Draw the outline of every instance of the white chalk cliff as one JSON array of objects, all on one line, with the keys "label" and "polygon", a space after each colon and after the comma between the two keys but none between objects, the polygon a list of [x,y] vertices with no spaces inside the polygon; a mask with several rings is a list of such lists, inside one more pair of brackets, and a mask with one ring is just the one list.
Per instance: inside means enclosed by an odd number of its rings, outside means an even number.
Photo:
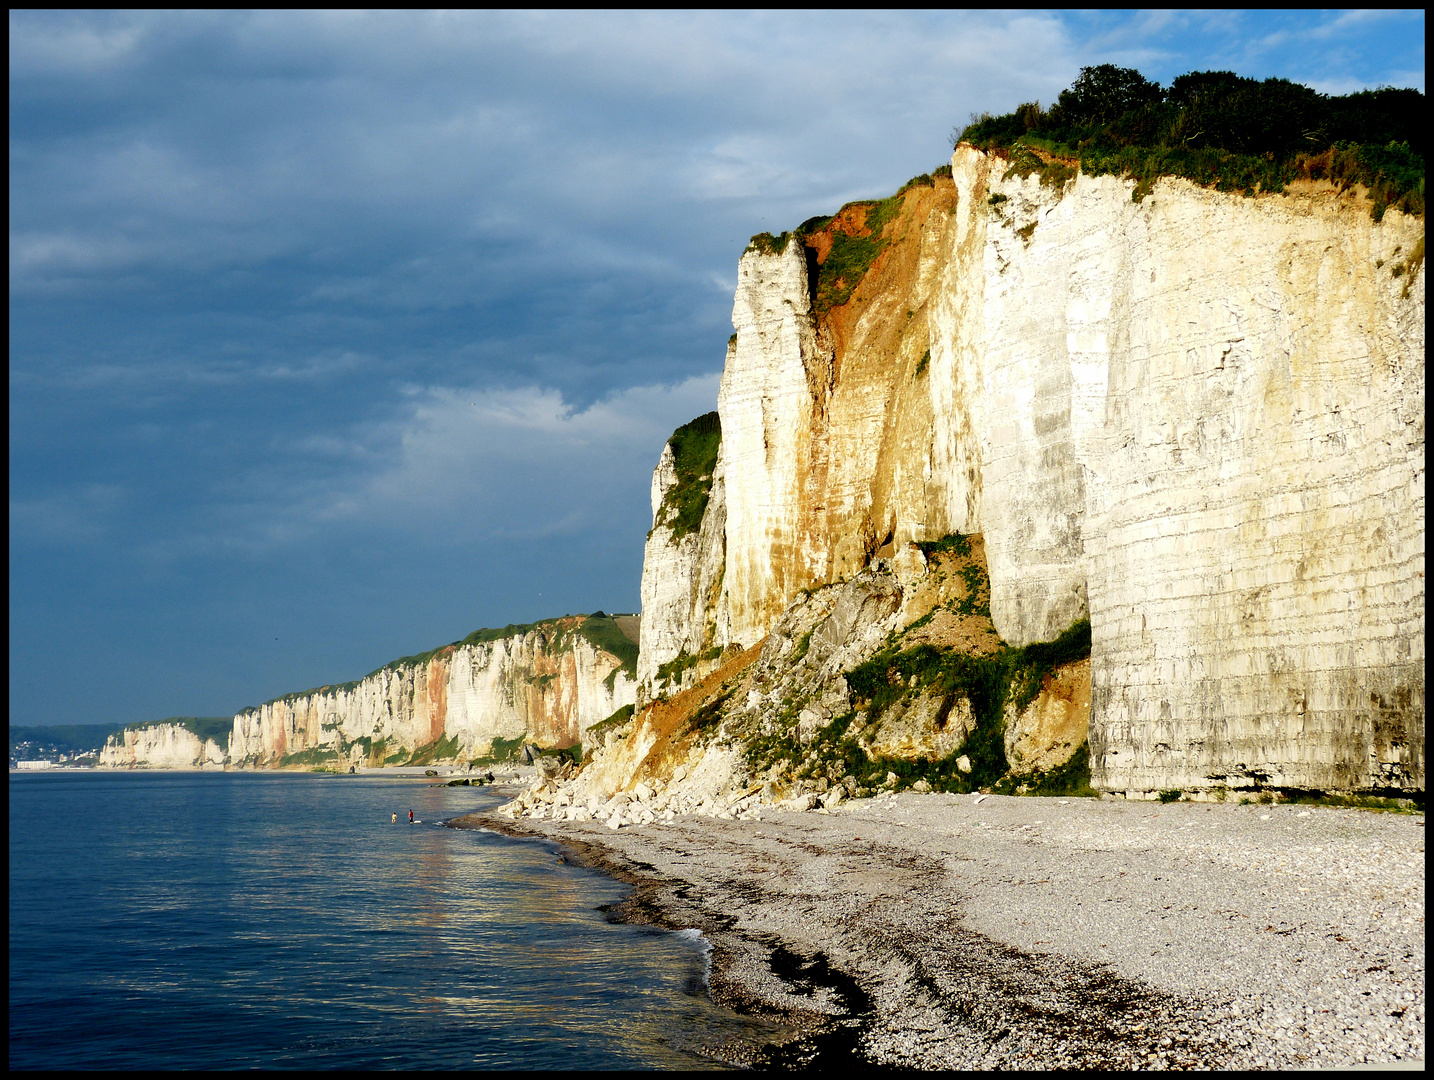
[{"label": "white chalk cliff", "polygon": [[400,749],[411,752],[443,741],[449,743],[446,758],[469,759],[487,754],[495,740],[523,739],[545,747],[580,743],[587,728],[634,700],[634,683],[618,659],[575,633],[576,616],[511,636],[470,645],[450,646],[423,662],[388,666],[353,685],[321,689],[273,701],[236,715],[228,752],[235,765],[274,766],[297,754],[316,758],[328,752],[349,763],[360,764],[373,758],[375,745],[383,743],[383,757],[394,760]]},{"label": "white chalk cliff", "polygon": [[[714,661],[699,659],[728,640],[725,626],[720,628],[705,618],[715,608],[725,574],[725,478],[720,464],[714,471],[707,506],[698,529],[677,537],[673,525],[661,522],[659,511],[666,496],[678,482],[671,445],[665,446],[652,480],[652,506],[654,526],[646,542],[641,583],[641,639],[649,644],[640,650],[637,669],[638,701],[649,701],[659,689],[670,692],[691,684],[714,668]],[[695,658],[692,667],[659,681],[659,667],[681,656]]]},{"label": "white chalk cliff", "polygon": [[645,566],[641,676],[695,647],[756,645],[804,589],[847,578],[876,558],[952,532],[984,534],[994,627],[1013,645],[1050,640],[1080,618],[1091,621],[1089,748],[1095,786],[1133,794],[1255,785],[1326,790],[1424,788],[1424,310],[1423,221],[1392,210],[1376,223],[1359,197],[1324,186],[1247,198],[1165,178],[1139,203],[1130,180],[1080,175],[1060,189],[1009,173],[1003,158],[960,146],[950,176],[905,192],[901,213],[886,225],[887,246],[846,301],[821,311],[811,275],[831,234],[743,255],[719,400],[721,493],[699,539],[672,545],[655,528]]},{"label": "white chalk cliff", "polygon": [[226,750],[220,740],[203,738],[179,723],[161,722],[126,729],[110,737],[101,751],[98,762],[101,767],[174,769],[223,768],[227,761]]},{"label": "white chalk cliff", "polygon": [[[1424,789],[1424,221],[1391,209],[1376,223],[1362,195],[1319,184],[1246,198],[1167,177],[1137,201],[1132,180],[1081,175],[1052,187],[964,144],[953,153],[950,173],[912,184],[881,205],[854,204],[804,235],[756,242],[741,259],[716,422],[691,429],[721,436],[710,472],[663,452],[652,482],[653,525],[644,554],[640,647],[633,679],[619,658],[577,631],[582,615],[390,666],[357,683],[284,698],[236,715],[225,761],[249,766],[386,760],[395,751],[478,757],[502,739],[568,746],[622,706],[665,698],[634,718],[623,746],[611,728],[584,797],[677,774],[716,796],[748,769],[736,743],[698,739],[679,703],[689,691],[708,731],[764,730],[778,709],[793,709],[803,747],[854,705],[843,674],[952,597],[915,545],[956,533],[981,536],[979,566],[989,569],[989,624],[1011,646],[1050,641],[1089,619],[1090,661],[1064,671],[1006,720],[1006,759],[1014,768],[1054,767],[1083,719],[1093,785],[1140,798],[1157,791],[1265,787],[1394,792]],[[871,747],[957,754],[970,719],[948,698],[916,698],[860,735]],[[126,735],[114,764],[183,758],[157,735]],[[871,239],[874,260],[853,259],[850,237]]]},{"label": "white chalk cliff", "polygon": [[[568,616],[467,644],[456,643],[414,660],[393,663],[354,683],[320,688],[280,698],[236,714],[226,748],[199,742],[191,732],[172,724],[126,729],[105,748],[100,764],[121,767],[191,768],[202,765],[263,768],[401,763],[409,759],[463,761],[489,755],[497,739],[560,748],[582,742],[587,729],[636,699],[629,660],[608,651],[633,652],[616,636],[631,617]],[[595,644],[583,631],[604,623],[610,648]]]}]

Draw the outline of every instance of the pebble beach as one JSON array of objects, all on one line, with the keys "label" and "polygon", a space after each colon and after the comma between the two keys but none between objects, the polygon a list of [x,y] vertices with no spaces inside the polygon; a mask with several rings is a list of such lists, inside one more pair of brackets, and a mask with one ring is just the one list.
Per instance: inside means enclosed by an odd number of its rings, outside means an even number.
[{"label": "pebble beach", "polygon": [[852,1060],[908,1068],[1421,1068],[1424,1057],[1424,816],[1291,804],[1153,803],[905,792],[803,813],[769,806],[737,817],[686,814],[640,826],[473,813],[448,824],[550,838],[573,857],[632,883],[634,892],[612,917],[703,933],[712,946],[711,994],[719,1004],[773,1019],[791,1034],[782,1046],[711,1046],[711,1053],[733,1064],[798,1067]]}]

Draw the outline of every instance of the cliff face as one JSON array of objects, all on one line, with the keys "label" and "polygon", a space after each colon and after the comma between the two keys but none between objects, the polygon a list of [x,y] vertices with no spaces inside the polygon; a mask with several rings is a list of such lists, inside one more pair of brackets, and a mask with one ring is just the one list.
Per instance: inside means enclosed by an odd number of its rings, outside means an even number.
[{"label": "cliff face", "polygon": [[[651,704],[608,732],[576,779],[555,789],[541,783],[506,812],[625,822],[649,822],[659,814],[696,812],[722,816],[746,815],[772,803],[806,809],[907,786],[929,790],[928,775],[944,787],[1002,783],[1007,791],[1022,790],[1063,766],[1085,746],[1089,716],[1090,660],[1051,664],[1027,684],[1011,666],[1010,650],[1001,647],[984,607],[989,591],[981,542],[974,538],[959,551],[933,552],[929,560],[915,549],[873,563],[843,582],[804,591],[780,616],[762,642],[742,651],[728,650],[706,677]],[[995,700],[992,690],[1013,677],[1030,691]]]},{"label": "cliff face", "polygon": [[522,739],[552,748],[580,743],[587,728],[634,700],[635,684],[618,657],[593,645],[577,631],[586,617],[576,616],[547,623],[523,633],[470,645],[450,646],[421,663],[392,665],[348,687],[327,688],[270,702],[235,716],[229,759],[240,766],[275,767],[286,760],[302,764],[328,757],[350,763],[404,760],[415,751],[444,741],[442,757],[464,759],[488,754],[494,741]]},{"label": "cliff face", "polygon": [[201,739],[181,724],[163,723],[128,729],[111,739],[99,759],[104,766],[172,768],[387,764],[470,759],[493,753],[495,739],[561,748],[583,741],[587,729],[635,700],[635,681],[630,672],[636,648],[624,635],[630,617],[567,616],[469,644],[457,643],[414,661],[391,664],[360,681],[288,696],[237,714],[225,739]]},{"label": "cliff face", "polygon": [[159,723],[137,728],[128,728],[110,737],[99,755],[99,765],[103,767],[184,769],[205,768],[222,768],[226,762],[226,751],[220,741],[203,738],[181,725],[173,723]]},{"label": "cliff face", "polygon": [[1423,240],[1423,222],[1394,214],[1375,224],[1365,209],[1323,192],[1249,199],[1166,180],[1141,204],[1116,177],[1078,178],[1062,196],[1031,179],[1003,178],[1004,164],[964,148],[953,157],[953,173],[983,288],[978,326],[972,298],[947,332],[958,343],[975,336],[982,344],[981,526],[987,537],[995,625],[1013,642],[1047,638],[1087,610],[1092,624],[1092,771],[1098,786],[1135,792],[1248,784],[1321,789],[1423,788],[1423,513],[1424,309],[1422,267],[1411,291],[1389,269]]},{"label": "cliff face", "polygon": [[724,561],[719,590],[684,588],[652,642],[754,646],[806,588],[846,578],[874,559],[953,532],[984,534],[994,627],[1012,645],[1050,640],[1082,617],[1091,620],[1089,739],[1094,783],[1128,793],[1259,785],[1333,789],[1423,789],[1423,553],[1424,269],[1409,256],[1423,242],[1423,222],[1392,211],[1376,224],[1355,197],[1325,190],[1245,198],[1166,179],[1139,203],[1128,180],[1080,175],[1060,189],[1014,174],[1004,160],[961,146],[952,157],[952,177],[909,189],[879,235],[884,249],[833,303],[827,261],[840,232],[860,233],[862,208],[850,209],[804,240],[752,249],[741,260],[733,320],[737,333],[720,386],[722,544],[713,529],[699,559]]},{"label": "cliff face", "polygon": [[901,213],[885,227],[891,241],[844,303],[817,314],[812,269],[839,233],[863,228],[860,208],[838,217],[812,239],[814,248],[792,240],[779,255],[750,250],[741,260],[733,312],[736,341],[721,380],[719,396],[726,489],[727,551],[725,588],[715,621],[735,644],[748,645],[760,639],[799,590],[848,576],[908,541],[953,531],[932,476],[931,314],[950,261],[956,191],[950,181],[939,177],[933,187],[917,187],[903,194]]},{"label": "cliff face", "polygon": [[[652,479],[652,508],[654,524],[645,546],[641,587],[641,649],[637,667],[638,701],[644,703],[660,692],[673,692],[689,686],[712,670],[714,648],[718,653],[729,638],[725,625],[719,628],[714,620],[725,573],[725,474],[720,458],[714,470],[708,502],[698,530],[678,536],[675,526],[660,521],[664,501],[679,482],[670,443],[664,449]],[[692,658],[690,666],[682,665],[680,658]]]}]

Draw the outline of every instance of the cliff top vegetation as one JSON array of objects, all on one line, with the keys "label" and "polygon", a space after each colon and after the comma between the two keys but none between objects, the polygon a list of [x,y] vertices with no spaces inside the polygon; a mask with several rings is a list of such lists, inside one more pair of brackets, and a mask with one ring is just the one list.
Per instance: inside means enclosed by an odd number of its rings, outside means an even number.
[{"label": "cliff top vegetation", "polygon": [[639,649],[638,644],[630,639],[613,617],[599,611],[585,618],[576,630],[596,648],[614,656],[622,662],[621,670],[625,670],[630,678],[635,679]]},{"label": "cliff top vegetation", "polygon": [[1376,222],[1390,206],[1421,217],[1424,211],[1425,96],[1415,89],[1386,87],[1333,97],[1285,79],[1254,80],[1226,71],[1191,72],[1174,79],[1168,89],[1144,78],[1137,70],[1105,64],[1086,68],[1048,110],[1032,101],[1005,115],[975,114],[953,141],[1000,153],[1043,152],[1037,166],[1049,167],[1051,157],[1075,160],[1084,173],[1126,175],[1137,180],[1135,200],[1143,199],[1159,176],[1177,176],[1224,191],[1283,191],[1292,180],[1331,180],[1345,189],[1360,183],[1368,190]]},{"label": "cliff top vegetation", "polygon": [[[334,695],[356,689],[362,682],[386,671],[419,666],[443,655],[449,655],[460,648],[538,632],[548,634],[547,648],[554,653],[571,645],[571,635],[581,636],[597,648],[610,654],[620,661],[620,670],[625,670],[630,678],[635,678],[638,649],[616,621],[619,616],[598,611],[590,615],[569,615],[523,624],[508,624],[504,627],[479,629],[459,640],[416,654],[395,659],[373,670],[361,679],[335,684],[327,684],[280,696],[263,703],[290,702],[318,694]],[[255,712],[258,706],[248,706],[239,712]]]},{"label": "cliff top vegetation", "polygon": [[950,179],[952,168],[947,164],[908,180],[893,195],[881,200],[856,200],[843,205],[835,214],[812,217],[793,230],[776,235],[764,232],[752,237],[746,251],[781,255],[794,240],[803,246],[807,260],[813,308],[819,315],[845,303],[892,238],[887,227],[902,211],[907,193],[914,189],[934,187],[940,178]]}]

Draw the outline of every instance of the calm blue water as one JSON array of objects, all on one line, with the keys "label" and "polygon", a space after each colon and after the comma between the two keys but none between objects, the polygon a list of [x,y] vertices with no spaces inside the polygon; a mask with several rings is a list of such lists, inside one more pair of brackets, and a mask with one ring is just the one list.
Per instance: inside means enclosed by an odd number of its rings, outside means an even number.
[{"label": "calm blue water", "polygon": [[406,823],[407,809],[427,824],[497,803],[480,789],[435,787],[396,779],[249,774],[82,773],[10,777],[10,1068],[691,1068],[715,1065],[697,1051],[724,1037],[761,1040],[759,1026],[715,1007],[703,994],[704,946],[690,937],[609,923],[595,907],[621,899],[625,886],[562,861],[552,846],[485,833]]}]

